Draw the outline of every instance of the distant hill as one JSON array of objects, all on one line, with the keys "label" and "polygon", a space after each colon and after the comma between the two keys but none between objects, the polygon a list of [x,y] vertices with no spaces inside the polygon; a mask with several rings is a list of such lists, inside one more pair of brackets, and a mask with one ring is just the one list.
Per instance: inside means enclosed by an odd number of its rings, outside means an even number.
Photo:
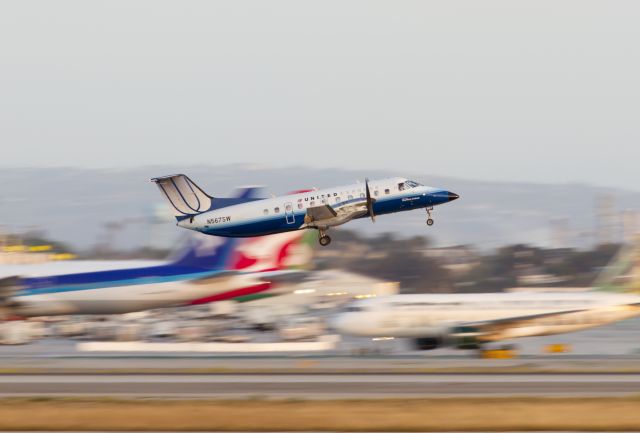
[{"label": "distant hill", "polygon": [[429,185],[442,187],[460,194],[461,199],[435,209],[435,227],[426,227],[424,211],[417,211],[379,218],[374,225],[368,220],[355,221],[348,227],[367,233],[388,231],[407,236],[429,235],[437,245],[474,244],[483,249],[511,243],[527,243],[545,245],[550,244],[550,220],[564,219],[568,225],[566,238],[573,244],[589,245],[593,240],[596,199],[599,195],[608,194],[614,197],[617,210],[640,210],[640,193],[578,184],[541,184],[485,182],[428,175],[428,167],[423,174],[376,170],[369,171],[288,167],[280,168],[236,165],[202,166],[162,166],[115,170],[91,170],[72,168],[12,168],[0,170],[0,224],[8,231],[21,231],[31,227],[45,230],[48,235],[81,249],[103,242],[119,248],[146,245],[168,245],[179,231],[166,215],[166,209],[155,186],[147,181],[153,176],[182,172],[187,174],[212,195],[225,196],[237,185],[257,184],[266,185],[268,194],[280,194],[296,189],[337,185],[370,178],[403,175]]}]

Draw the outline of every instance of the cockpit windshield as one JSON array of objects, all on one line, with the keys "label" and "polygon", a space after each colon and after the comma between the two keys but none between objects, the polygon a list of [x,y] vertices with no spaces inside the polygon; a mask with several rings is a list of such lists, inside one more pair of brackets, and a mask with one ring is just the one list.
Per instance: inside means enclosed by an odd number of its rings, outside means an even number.
[{"label": "cockpit windshield", "polygon": [[407,181],[399,183],[398,185],[398,189],[401,191],[421,186],[419,183],[411,180],[407,180]]}]

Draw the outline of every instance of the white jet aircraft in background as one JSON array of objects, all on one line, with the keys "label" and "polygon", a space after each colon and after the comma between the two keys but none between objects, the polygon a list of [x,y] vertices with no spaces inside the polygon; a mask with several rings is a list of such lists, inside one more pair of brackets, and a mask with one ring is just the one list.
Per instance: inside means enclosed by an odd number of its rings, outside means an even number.
[{"label": "white jet aircraft in background", "polygon": [[[394,337],[411,339],[418,350],[430,350],[442,347],[451,347],[463,349],[475,349],[487,343],[522,337],[541,336],[573,332],[640,316],[640,295],[626,292],[629,288],[637,292],[640,273],[633,270],[631,280],[627,278],[623,287],[610,283],[618,278],[614,273],[618,274],[629,269],[640,269],[640,252],[629,247],[622,250],[611,266],[602,274],[607,278],[598,280],[596,288],[575,292],[527,292],[466,294],[402,294],[356,301],[346,307],[344,311],[333,318],[332,325],[339,332],[348,335],[367,337]],[[618,266],[621,261],[625,266]]]}]

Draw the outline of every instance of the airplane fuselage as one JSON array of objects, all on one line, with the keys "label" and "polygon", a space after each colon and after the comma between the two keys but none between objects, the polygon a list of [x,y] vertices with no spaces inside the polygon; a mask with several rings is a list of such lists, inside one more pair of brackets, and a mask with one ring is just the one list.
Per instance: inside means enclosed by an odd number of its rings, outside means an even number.
[{"label": "airplane fuselage", "polygon": [[[178,221],[179,226],[212,235],[230,237],[243,237],[258,236],[307,228],[305,217],[309,208],[325,205],[337,207],[364,200],[366,192],[364,182],[338,187],[312,191],[266,199],[261,199],[208,211],[191,217],[184,217]],[[399,185],[404,185],[408,181],[402,177],[369,182],[369,186],[373,200],[373,209],[375,216],[423,208],[427,208],[446,203],[457,197],[445,190],[421,185],[400,189]],[[337,222],[342,224],[351,218]],[[364,218],[366,214],[353,218]]]},{"label": "airplane fuselage", "polygon": [[500,323],[492,328],[490,340],[500,340],[525,336],[548,335],[576,331],[640,316],[640,296],[628,294],[615,294],[599,292],[559,293],[513,293],[397,295],[355,302],[333,320],[333,325],[338,331],[351,335],[369,337],[393,337],[420,338],[441,335],[457,325],[476,324],[480,327],[493,323]]},{"label": "airplane fuselage", "polygon": [[[93,272],[83,272],[60,275],[24,277],[20,283],[24,286],[13,297],[15,305],[11,307],[11,314],[23,317],[78,314],[119,314],[169,306],[184,305],[203,297],[226,293],[250,284],[249,276],[237,275],[230,277],[220,270],[202,270],[159,265],[141,268],[126,268]],[[210,280],[207,285],[194,284],[194,279]],[[80,270],[92,264],[76,263],[76,267]]]}]

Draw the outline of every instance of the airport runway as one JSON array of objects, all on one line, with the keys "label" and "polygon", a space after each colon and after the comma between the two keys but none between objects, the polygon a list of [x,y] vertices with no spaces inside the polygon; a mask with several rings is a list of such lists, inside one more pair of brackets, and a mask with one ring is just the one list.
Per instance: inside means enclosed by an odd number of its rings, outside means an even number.
[{"label": "airport runway", "polygon": [[92,396],[151,397],[160,398],[183,397],[193,398],[248,397],[256,396],[290,398],[353,398],[463,396],[531,395],[540,396],[593,395],[624,395],[640,393],[640,374],[400,374],[360,375],[346,374],[230,375],[195,375],[0,375],[0,396],[52,396],[57,395]]}]

